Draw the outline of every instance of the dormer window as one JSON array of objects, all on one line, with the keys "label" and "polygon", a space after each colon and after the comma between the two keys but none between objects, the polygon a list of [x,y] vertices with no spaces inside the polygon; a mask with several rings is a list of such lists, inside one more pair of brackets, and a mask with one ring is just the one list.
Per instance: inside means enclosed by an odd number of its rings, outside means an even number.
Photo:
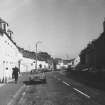
[{"label": "dormer window", "polygon": [[7,28],[8,24],[6,23],[2,23],[2,30],[5,32],[7,32]]},{"label": "dormer window", "polygon": [[8,28],[7,32],[10,38],[12,37],[13,32],[9,29]]},{"label": "dormer window", "polygon": [[7,29],[8,23],[7,23],[3,20],[0,18],[0,31],[3,32],[7,32]]}]

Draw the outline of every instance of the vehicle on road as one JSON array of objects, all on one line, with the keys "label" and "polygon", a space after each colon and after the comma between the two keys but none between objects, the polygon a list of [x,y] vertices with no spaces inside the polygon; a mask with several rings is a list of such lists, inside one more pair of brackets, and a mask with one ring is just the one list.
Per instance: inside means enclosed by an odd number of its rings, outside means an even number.
[{"label": "vehicle on road", "polygon": [[37,82],[41,82],[46,83],[46,76],[44,72],[40,70],[32,69],[34,70],[31,70],[29,78],[30,81]]}]

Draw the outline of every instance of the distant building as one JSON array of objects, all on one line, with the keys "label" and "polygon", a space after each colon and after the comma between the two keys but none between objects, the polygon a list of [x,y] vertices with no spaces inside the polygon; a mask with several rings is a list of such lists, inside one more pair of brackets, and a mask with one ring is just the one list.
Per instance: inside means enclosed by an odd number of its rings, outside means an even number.
[{"label": "distant building", "polygon": [[58,63],[56,66],[57,69],[67,69],[69,65],[73,65],[72,64],[71,60],[68,60],[60,59],[59,58]]},{"label": "distant building", "polygon": [[78,55],[74,60],[74,66],[77,66],[80,62],[80,57]]},{"label": "distant building", "polygon": [[33,59],[23,57],[21,61],[20,70],[20,72],[29,72],[33,69],[35,69],[35,60]]},{"label": "distant building", "polygon": [[[20,71],[23,72],[29,72],[33,69],[35,69],[36,65],[36,60],[29,58],[23,57],[22,61],[21,59]],[[48,63],[47,63],[44,61],[39,61],[38,59],[37,64],[37,69],[48,69]],[[41,68],[40,66],[41,64]]]}]

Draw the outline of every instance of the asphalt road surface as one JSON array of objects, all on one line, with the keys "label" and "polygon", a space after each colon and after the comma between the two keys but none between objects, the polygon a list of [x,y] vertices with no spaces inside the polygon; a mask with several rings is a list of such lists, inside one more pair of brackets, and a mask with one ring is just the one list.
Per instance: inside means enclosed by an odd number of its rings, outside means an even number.
[{"label": "asphalt road surface", "polygon": [[[105,92],[103,91],[98,90],[90,87],[88,87],[69,78],[65,77],[65,75],[61,72],[48,72],[50,73],[46,73],[47,79],[47,83],[29,83],[31,82],[27,79],[24,81],[22,82],[25,84],[25,88],[23,92],[21,94],[18,100],[15,104],[16,105],[105,105],[104,103],[105,99]],[[28,79],[28,74],[27,77]]]}]

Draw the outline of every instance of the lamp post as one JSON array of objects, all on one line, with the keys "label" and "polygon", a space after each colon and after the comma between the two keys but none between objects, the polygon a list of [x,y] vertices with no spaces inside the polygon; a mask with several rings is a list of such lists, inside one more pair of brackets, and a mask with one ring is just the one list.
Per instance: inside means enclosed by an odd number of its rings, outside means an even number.
[{"label": "lamp post", "polygon": [[37,52],[38,44],[42,42],[41,41],[37,41],[35,47],[36,45],[36,54],[35,52],[36,58],[36,63],[35,68],[37,71]]}]

